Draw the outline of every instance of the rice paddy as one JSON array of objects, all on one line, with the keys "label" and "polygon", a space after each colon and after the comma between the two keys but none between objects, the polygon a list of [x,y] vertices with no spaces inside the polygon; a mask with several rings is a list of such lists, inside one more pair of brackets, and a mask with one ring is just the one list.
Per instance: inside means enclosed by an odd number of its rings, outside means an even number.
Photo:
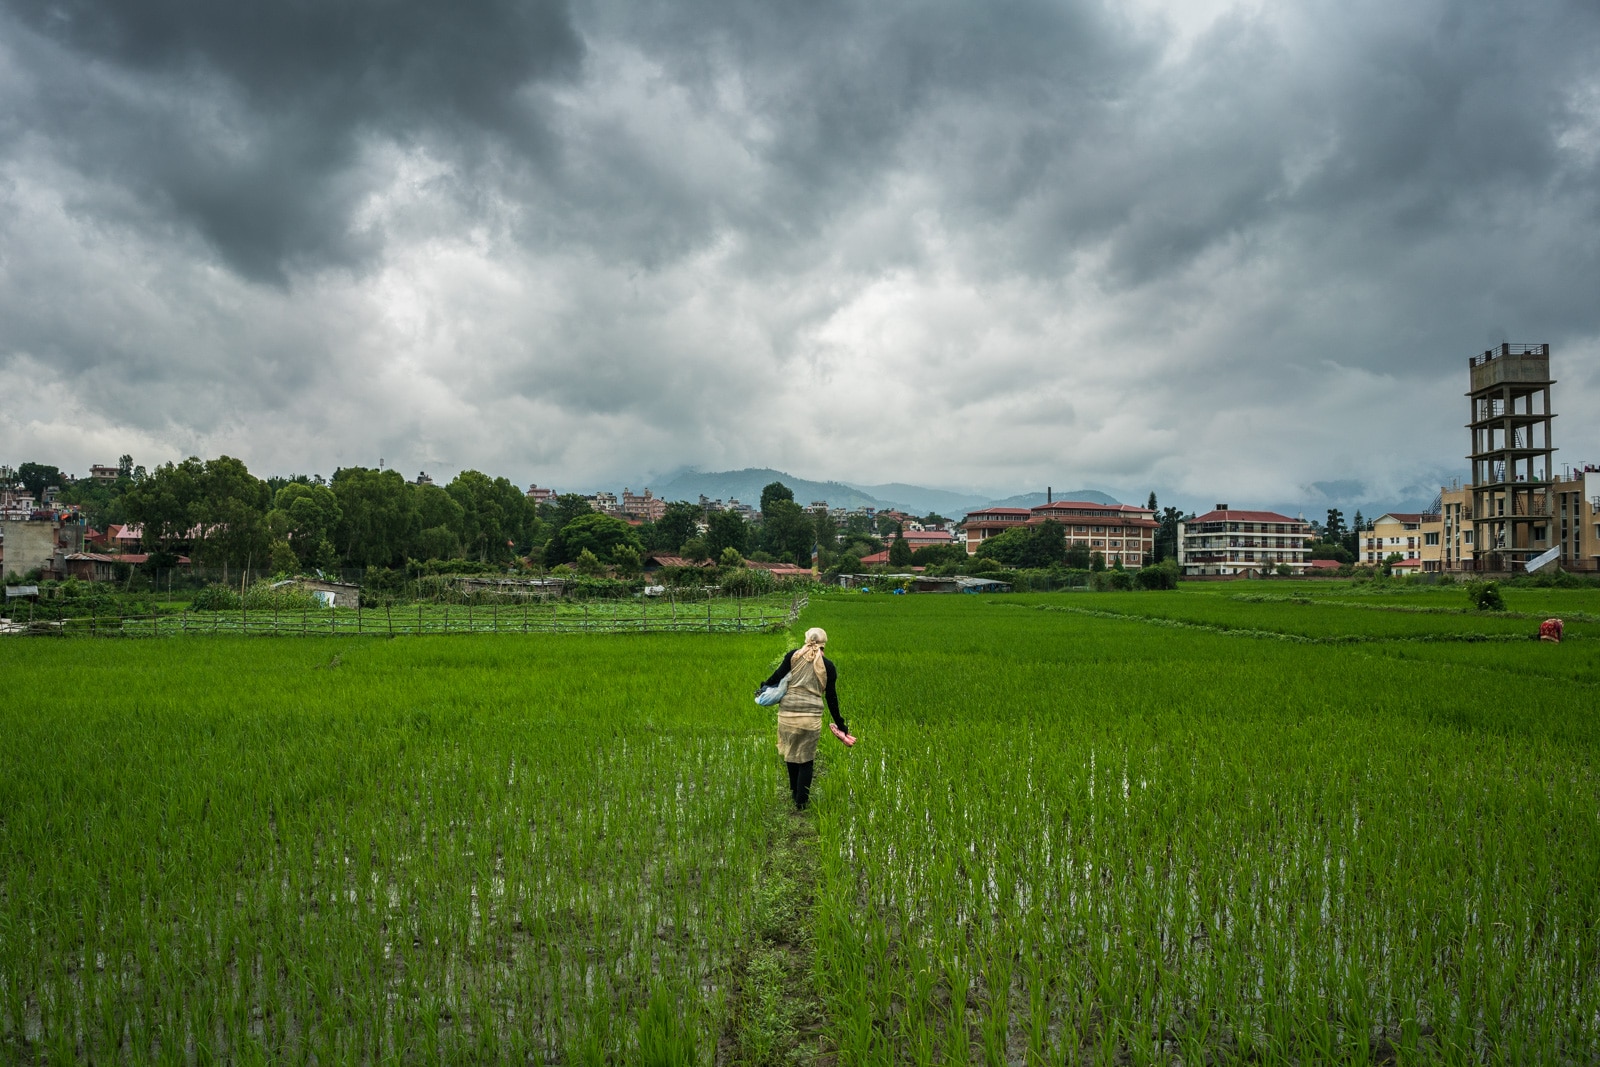
[{"label": "rice paddy", "polygon": [[[0,639],[0,1058],[9,1062],[1010,1063],[1591,1062],[1600,1056],[1600,787],[1594,768],[1597,593],[1508,589],[1506,616],[1463,612],[1460,590],[1416,590],[1388,599],[1353,587],[1220,584],[1165,593],[960,597],[815,596],[795,627],[826,626],[855,750],[823,740],[812,812],[790,816],[767,712],[748,697],[790,638],[772,633],[525,634],[277,639],[189,636],[155,642]],[[753,1041],[751,945],[773,941],[776,913],[810,952],[799,993],[817,1001],[818,1035]],[[774,901],[768,856],[799,822],[812,876],[803,901]],[[1568,639],[1559,646],[1528,640],[1535,616],[1566,613]]]}]

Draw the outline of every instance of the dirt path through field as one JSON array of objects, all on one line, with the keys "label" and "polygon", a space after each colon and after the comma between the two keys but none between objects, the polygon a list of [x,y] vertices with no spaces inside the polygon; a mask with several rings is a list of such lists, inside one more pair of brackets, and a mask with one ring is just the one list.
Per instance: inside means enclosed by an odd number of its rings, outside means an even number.
[{"label": "dirt path through field", "polygon": [[822,1008],[810,974],[812,955],[811,939],[817,833],[811,815],[793,813],[785,803],[783,813],[774,817],[768,840],[768,853],[761,872],[756,915],[748,952],[735,962],[731,1009],[728,1026],[718,1046],[716,1062],[720,1067],[766,1067],[770,1065],[832,1065],[835,1056],[824,1051]]}]

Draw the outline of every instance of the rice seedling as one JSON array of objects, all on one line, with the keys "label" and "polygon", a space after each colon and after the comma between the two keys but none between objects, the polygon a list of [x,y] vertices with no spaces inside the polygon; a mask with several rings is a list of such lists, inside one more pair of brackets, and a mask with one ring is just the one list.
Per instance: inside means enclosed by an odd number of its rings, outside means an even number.
[{"label": "rice seedling", "polygon": [[[1173,594],[998,597],[816,597],[800,622],[828,628],[856,748],[825,741],[806,833],[790,832],[768,713],[748,700],[786,639],[766,633],[421,636],[262,642],[227,636],[155,642],[0,642],[0,670],[16,683],[0,705],[0,1059],[25,1063],[267,1061],[763,1064],[805,1052],[794,1031],[815,1027],[838,1063],[1592,1062],[1600,1051],[1600,783],[1594,774],[1596,669],[1582,618],[1559,647],[1524,639],[1527,618],[1371,610],[1316,593],[1309,604],[1187,589]],[[1574,615],[1600,614],[1590,591],[1537,590]]]}]

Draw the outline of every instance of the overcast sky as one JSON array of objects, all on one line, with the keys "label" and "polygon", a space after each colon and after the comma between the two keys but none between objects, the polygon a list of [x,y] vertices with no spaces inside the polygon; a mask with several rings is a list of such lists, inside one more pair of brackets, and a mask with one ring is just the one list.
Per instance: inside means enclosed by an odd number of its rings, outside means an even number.
[{"label": "overcast sky", "polygon": [[142,463],[230,453],[262,475],[378,463],[447,476],[466,466],[568,490],[643,480],[679,468],[779,467],[809,478],[1013,491],[1051,484],[1244,505],[1314,498],[1330,482],[1347,502],[1389,498],[1465,470],[1467,357],[1501,340],[1553,344],[1559,461],[1600,460],[1600,6],[1592,1],[1212,3],[709,3],[338,0],[0,0],[0,462],[49,461],[80,472],[127,451]]}]

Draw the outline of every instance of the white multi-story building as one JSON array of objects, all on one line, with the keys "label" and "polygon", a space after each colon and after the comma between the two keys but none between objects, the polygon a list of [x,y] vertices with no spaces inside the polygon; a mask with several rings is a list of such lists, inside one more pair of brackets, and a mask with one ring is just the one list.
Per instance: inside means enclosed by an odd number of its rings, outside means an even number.
[{"label": "white multi-story building", "polygon": [[1307,569],[1307,545],[1314,538],[1308,522],[1272,512],[1235,510],[1219,503],[1215,510],[1179,523],[1178,560],[1184,574],[1192,576],[1219,575],[1241,575],[1249,571],[1261,573],[1273,570],[1280,564],[1286,564],[1297,574]]}]

